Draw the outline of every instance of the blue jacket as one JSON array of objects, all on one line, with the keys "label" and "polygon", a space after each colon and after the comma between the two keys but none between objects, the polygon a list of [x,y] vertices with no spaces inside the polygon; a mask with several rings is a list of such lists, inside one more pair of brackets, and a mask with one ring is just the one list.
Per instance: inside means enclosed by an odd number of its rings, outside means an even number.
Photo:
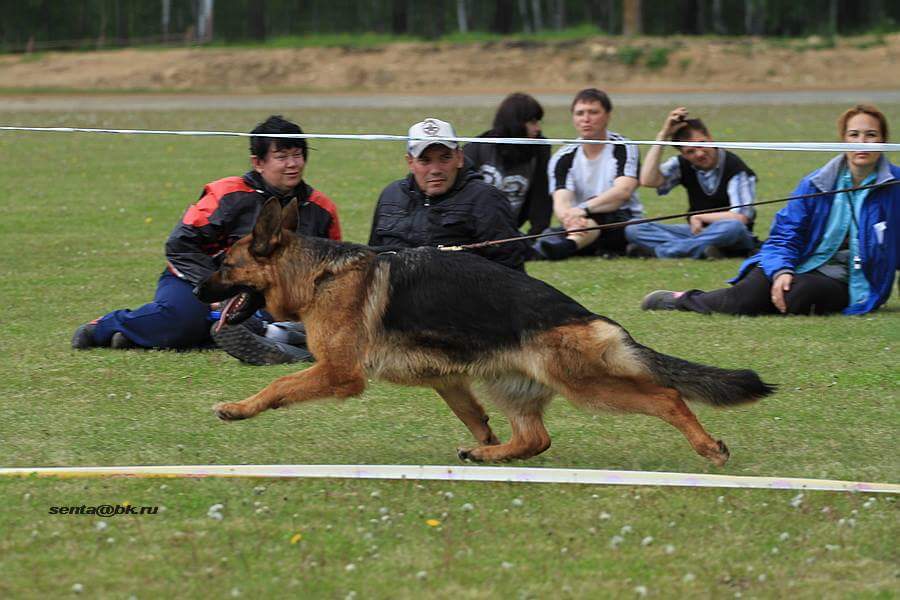
[{"label": "blue jacket", "polygon": [[[873,292],[864,303],[844,309],[843,314],[864,314],[877,308],[887,300],[892,290],[896,270],[900,267],[900,183],[888,187],[871,190],[864,201],[859,218],[859,243],[863,272]],[[833,193],[822,196],[791,201],[776,214],[769,236],[758,254],[746,260],[731,283],[740,281],[757,263],[771,281],[777,273],[784,271],[791,272],[811,255],[822,238],[834,199]],[[800,195],[833,190],[844,161],[844,155],[839,155],[822,167],[803,178],[792,195]],[[883,154],[876,166],[876,184],[900,178],[900,167],[891,164]]]}]

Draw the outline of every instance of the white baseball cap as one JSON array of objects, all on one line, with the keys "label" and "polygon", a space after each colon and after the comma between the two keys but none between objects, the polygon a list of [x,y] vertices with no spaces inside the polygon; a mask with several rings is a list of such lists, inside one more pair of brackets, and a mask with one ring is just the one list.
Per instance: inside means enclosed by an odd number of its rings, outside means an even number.
[{"label": "white baseball cap", "polygon": [[[408,133],[409,137],[426,138],[432,137],[437,138],[456,137],[455,131],[450,123],[435,118],[429,117],[418,123],[411,126]],[[419,156],[426,148],[434,144],[439,144],[451,149],[457,149],[459,146],[457,142],[437,139],[433,140],[425,139],[420,140],[408,140],[408,153],[415,158]]]}]

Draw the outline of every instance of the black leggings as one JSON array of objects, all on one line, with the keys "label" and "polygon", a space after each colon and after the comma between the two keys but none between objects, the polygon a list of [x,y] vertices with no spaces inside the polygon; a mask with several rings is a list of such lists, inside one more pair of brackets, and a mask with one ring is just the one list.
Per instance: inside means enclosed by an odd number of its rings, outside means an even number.
[{"label": "black leggings", "polygon": [[602,230],[599,237],[591,244],[582,249],[577,253],[580,255],[601,255],[609,253],[612,254],[624,254],[627,244],[627,240],[624,233],[624,226],[605,230]]},{"label": "black leggings", "polygon": [[593,214],[588,220],[598,225],[621,223],[620,227],[615,227],[601,231],[599,236],[593,243],[578,251],[578,255],[624,254],[628,243],[624,233],[626,223],[631,217],[631,213],[620,210],[611,213]]},{"label": "black leggings", "polygon": [[[781,314],[771,301],[771,283],[761,268],[755,267],[733,287],[706,292],[695,290],[688,291],[676,300],[676,305],[680,310],[704,313],[721,313],[735,315],[750,315]],[[817,272],[810,272],[801,274],[795,274],[789,291],[785,293],[785,302],[788,314],[819,315],[839,312],[849,305],[849,296],[848,285]]]}]

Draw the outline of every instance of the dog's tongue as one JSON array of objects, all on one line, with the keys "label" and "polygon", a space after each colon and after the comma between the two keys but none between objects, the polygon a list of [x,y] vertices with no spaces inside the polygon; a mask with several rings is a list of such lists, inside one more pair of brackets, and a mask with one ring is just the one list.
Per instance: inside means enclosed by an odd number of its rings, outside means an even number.
[{"label": "dog's tongue", "polygon": [[215,327],[215,331],[217,334],[221,330],[222,326],[226,324],[228,316],[236,312],[249,298],[249,294],[246,292],[241,292],[227,301],[225,305],[221,310],[220,317]]}]

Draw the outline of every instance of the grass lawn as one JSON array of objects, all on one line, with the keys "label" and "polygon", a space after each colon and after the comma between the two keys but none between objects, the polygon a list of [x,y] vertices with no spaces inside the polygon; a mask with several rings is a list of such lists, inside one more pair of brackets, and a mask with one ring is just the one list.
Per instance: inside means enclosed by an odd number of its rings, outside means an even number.
[{"label": "grass lawn", "polygon": [[[830,493],[399,481],[120,479],[27,479],[0,479],[0,597],[33,597],[175,597],[502,598],[649,596],[654,597],[895,597],[898,593],[898,509],[896,497]],[[433,392],[376,383],[359,400],[308,404],[235,424],[218,423],[208,408],[216,401],[242,399],[294,367],[246,367],[221,352],[71,351],[69,341],[75,326],[115,308],[135,307],[150,299],[163,263],[162,244],[185,207],[197,198],[203,183],[247,169],[245,140],[72,134],[2,133],[0,179],[5,182],[0,225],[0,378],[2,382],[0,444],[2,466],[282,463],[456,464],[455,447],[471,443],[468,432]],[[900,343],[900,303],[895,297],[876,314],[855,318],[742,318],[641,312],[638,301],[651,289],[717,288],[736,271],[738,260],[714,262],[577,259],[559,263],[530,263],[528,271],[626,327],[637,340],[662,352],[719,366],[753,368],[781,389],[757,405],[722,411],[698,405],[695,412],[711,434],[728,442],[733,458],[721,472],[693,453],[682,435],[657,419],[581,413],[563,401],[552,404],[546,419],[554,446],[525,465],[813,477],[890,482],[900,481],[897,347]],[[346,240],[365,241],[378,191],[405,172],[402,146],[395,143],[321,141],[314,142],[306,179],[338,202]],[[695,108],[721,140],[832,140],[837,106]],[[0,113],[2,124],[168,129],[248,130],[266,114],[224,111],[152,113]],[[311,110],[292,115],[310,132],[403,132],[427,110]],[[827,160],[823,154],[740,152],[760,177],[760,198],[787,196],[801,176]],[[611,128],[635,139],[651,139],[668,107],[616,109]],[[157,515],[108,517],[51,515],[49,507],[123,503],[163,507]],[[493,116],[488,109],[441,110],[463,136],[482,132]],[[680,212],[687,203],[679,191],[664,199],[641,192],[650,215]],[[571,136],[566,109],[550,109],[543,128],[549,137]],[[777,206],[761,207],[757,230],[764,237]],[[489,407],[498,436],[510,433],[499,412]],[[900,122],[900,104],[881,107],[895,123]]]}]

